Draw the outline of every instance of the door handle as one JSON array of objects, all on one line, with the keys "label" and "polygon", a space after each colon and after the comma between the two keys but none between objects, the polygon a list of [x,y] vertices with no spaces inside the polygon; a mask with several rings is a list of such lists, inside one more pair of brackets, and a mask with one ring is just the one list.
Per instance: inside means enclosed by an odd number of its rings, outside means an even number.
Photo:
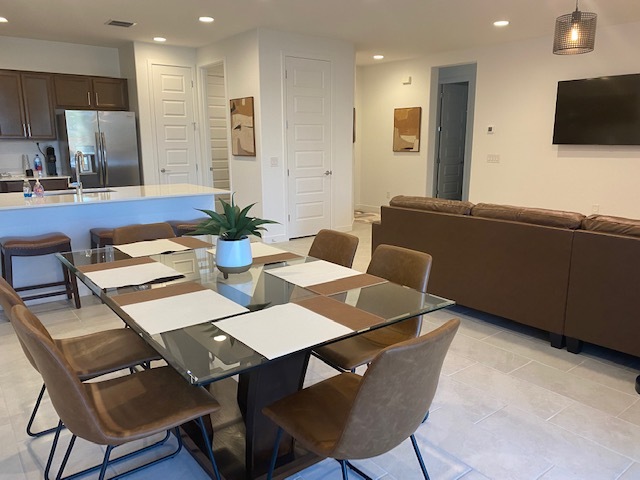
[{"label": "door handle", "polygon": [[104,181],[104,171],[103,162],[102,149],[100,137],[99,133],[97,131],[93,134],[95,135],[96,153],[97,169],[99,177],[99,182],[101,186],[105,186],[106,184]]},{"label": "door handle", "polygon": [[164,168],[163,167],[160,171],[162,172],[160,173],[168,173],[172,171]]},{"label": "door handle", "polygon": [[332,171],[330,170],[326,170],[324,173],[325,177],[326,176],[332,175]]},{"label": "door handle", "polygon": [[108,159],[108,154],[107,149],[106,138],[105,133],[101,132],[101,136],[102,154],[103,158],[104,178],[105,186],[108,186],[109,182]]}]

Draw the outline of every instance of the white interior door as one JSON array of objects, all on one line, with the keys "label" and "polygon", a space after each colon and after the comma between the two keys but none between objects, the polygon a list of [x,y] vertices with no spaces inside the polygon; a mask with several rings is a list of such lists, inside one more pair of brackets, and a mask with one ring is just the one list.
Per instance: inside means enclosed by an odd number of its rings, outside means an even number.
[{"label": "white interior door", "polygon": [[194,112],[193,85],[193,70],[189,67],[172,66],[152,64],[152,88],[159,174],[160,184],[166,184],[185,183],[198,184],[195,132],[196,126]]},{"label": "white interior door", "polygon": [[313,235],[323,228],[331,228],[331,177],[332,153],[331,120],[332,115],[331,100],[331,62],[293,57],[285,57],[286,79],[286,130],[288,174],[289,238]]}]

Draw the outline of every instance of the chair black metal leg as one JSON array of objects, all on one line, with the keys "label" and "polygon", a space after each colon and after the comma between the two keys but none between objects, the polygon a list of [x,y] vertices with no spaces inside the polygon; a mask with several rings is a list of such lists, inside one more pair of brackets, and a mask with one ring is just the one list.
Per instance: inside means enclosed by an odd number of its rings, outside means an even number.
[{"label": "chair black metal leg", "polygon": [[352,470],[365,480],[373,480],[373,479],[347,460],[343,461],[345,462],[347,467]]},{"label": "chair black metal leg", "polygon": [[62,475],[67,463],[71,452],[75,443],[76,439],[77,438],[75,434],[73,434],[68,446],[62,461],[60,468],[56,477],[56,480],[60,480],[62,477]]},{"label": "chair black metal leg", "polygon": [[425,423],[429,417],[430,411],[427,411],[421,423]]},{"label": "chair black metal leg", "polygon": [[51,433],[55,431],[57,427],[53,427],[39,432],[33,432],[32,429],[33,423],[45,392],[46,386],[43,384],[35,404],[33,410],[26,428],[26,432],[29,436],[34,437],[39,437]]},{"label": "chair black metal leg", "polygon": [[425,478],[425,480],[430,480],[428,473],[421,454],[416,440],[414,435],[412,434],[410,437],[412,444],[420,465],[423,474]]},{"label": "chair black metal leg", "polygon": [[344,460],[338,460],[341,466],[341,468],[343,480],[348,480],[348,475],[347,462]]},{"label": "chair black metal leg", "polygon": [[61,432],[63,428],[63,424],[61,420],[59,420],[58,425],[55,430],[55,434],[49,455],[44,472],[44,479],[49,480],[49,474],[54,456],[58,441],[59,441],[60,432]]},{"label": "chair black metal leg", "polygon": [[283,430],[279,427],[277,431],[276,437],[275,441],[271,460],[267,476],[267,480],[272,480],[272,478],[276,463],[279,447],[280,441],[282,436]]},{"label": "chair black metal leg", "polygon": [[216,480],[220,480],[220,476],[217,465],[215,461],[212,449],[211,443],[209,440],[207,432],[202,417],[197,418],[197,422],[203,436],[204,443],[207,449],[207,453],[212,464]]},{"label": "chair black metal leg", "polygon": [[99,480],[104,480],[104,477],[106,473],[107,467],[109,463],[109,459],[112,449],[113,451],[114,446],[110,445],[108,445],[104,456],[103,462],[101,466],[99,477]]}]

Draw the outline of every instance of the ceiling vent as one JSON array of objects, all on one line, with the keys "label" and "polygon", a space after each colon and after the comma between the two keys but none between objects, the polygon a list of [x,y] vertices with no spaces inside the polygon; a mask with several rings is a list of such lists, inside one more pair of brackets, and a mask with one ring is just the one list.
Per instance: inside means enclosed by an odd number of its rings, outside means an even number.
[{"label": "ceiling vent", "polygon": [[137,24],[134,22],[123,21],[115,20],[110,20],[105,24],[107,25],[121,27],[128,28],[133,26]]}]

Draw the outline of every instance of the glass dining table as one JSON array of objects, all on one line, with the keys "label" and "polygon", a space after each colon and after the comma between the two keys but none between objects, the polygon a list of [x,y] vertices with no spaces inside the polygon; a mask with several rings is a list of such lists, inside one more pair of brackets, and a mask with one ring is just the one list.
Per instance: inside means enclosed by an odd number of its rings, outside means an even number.
[{"label": "glass dining table", "polygon": [[[225,276],[216,268],[215,253],[209,237],[198,237],[185,242],[192,248],[166,253],[132,256],[114,246],[56,254],[60,261],[95,295],[157,351],[163,359],[193,385],[207,387],[223,406],[223,415],[212,419],[213,447],[224,478],[259,478],[266,473],[277,429],[261,412],[263,407],[302,388],[311,352],[316,347],[453,305],[454,301],[421,292],[372,276],[312,258],[274,250],[254,255],[254,263],[247,272]],[[280,478],[313,462],[307,454],[298,450],[290,439],[284,439],[280,451],[279,466]],[[137,274],[150,267],[160,268],[150,280],[141,282]],[[199,453],[195,441],[190,450],[203,467],[207,467],[206,458]]]}]

